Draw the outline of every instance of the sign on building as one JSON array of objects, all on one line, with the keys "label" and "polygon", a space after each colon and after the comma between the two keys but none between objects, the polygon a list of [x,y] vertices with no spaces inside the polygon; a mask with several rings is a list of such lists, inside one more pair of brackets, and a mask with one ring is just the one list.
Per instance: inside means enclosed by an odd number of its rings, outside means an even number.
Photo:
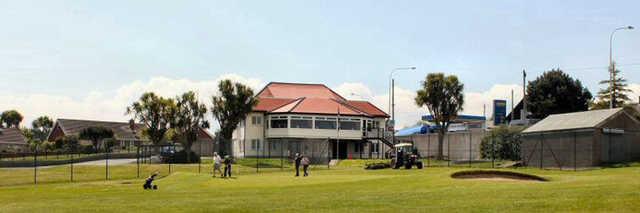
[{"label": "sign on building", "polygon": [[505,124],[506,122],[506,107],[507,105],[506,100],[494,100],[493,103],[493,111],[494,125],[498,125]]}]

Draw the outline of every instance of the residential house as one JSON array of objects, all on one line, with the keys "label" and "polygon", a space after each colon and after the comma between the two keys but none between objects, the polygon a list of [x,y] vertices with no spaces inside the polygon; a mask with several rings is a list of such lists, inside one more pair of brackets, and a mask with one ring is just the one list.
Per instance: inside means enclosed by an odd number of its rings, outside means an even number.
[{"label": "residential house", "polygon": [[[135,151],[136,145],[141,144],[148,144],[149,142],[144,138],[139,136],[141,131],[146,127],[141,124],[135,124],[136,133],[132,130],[130,124],[126,122],[100,121],[92,120],[66,119],[57,119],[51,132],[48,137],[49,142],[67,135],[79,135],[83,129],[94,126],[101,126],[111,129],[114,133],[114,138],[117,142],[116,148],[122,150]],[[201,129],[198,141],[192,145],[192,150],[201,155],[209,156],[212,154],[214,145],[214,138],[205,129]],[[81,141],[81,143],[86,145],[90,144],[90,141]]]},{"label": "residential house", "polygon": [[27,142],[20,129],[16,128],[0,128],[0,152],[4,153],[7,152],[22,152],[27,151],[28,147]]}]

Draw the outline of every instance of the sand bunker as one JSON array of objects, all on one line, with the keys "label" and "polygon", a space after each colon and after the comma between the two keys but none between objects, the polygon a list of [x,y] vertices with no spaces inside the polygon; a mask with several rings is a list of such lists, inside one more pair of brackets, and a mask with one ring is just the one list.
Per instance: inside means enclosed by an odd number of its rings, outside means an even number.
[{"label": "sand bunker", "polygon": [[513,172],[507,171],[485,170],[473,170],[471,171],[462,171],[454,173],[450,176],[453,178],[462,179],[491,180],[504,181],[538,181],[543,182],[548,180],[542,177],[537,176],[533,175]]}]

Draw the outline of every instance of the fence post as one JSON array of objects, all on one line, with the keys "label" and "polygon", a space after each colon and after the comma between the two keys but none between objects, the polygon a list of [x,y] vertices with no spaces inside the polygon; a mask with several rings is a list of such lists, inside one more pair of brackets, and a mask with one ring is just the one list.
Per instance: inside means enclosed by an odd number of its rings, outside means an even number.
[{"label": "fence post", "polygon": [[470,168],[471,167],[472,155],[472,133],[470,129],[469,131],[469,160],[468,164]]},{"label": "fence post", "polygon": [[109,163],[108,165],[109,159],[109,155],[108,148],[105,153],[105,179],[108,180],[109,180]]},{"label": "fence post", "polygon": [[450,147],[450,134],[447,134],[447,167],[450,167],[451,158]]},{"label": "fence post", "polygon": [[140,156],[141,158],[140,153],[140,144],[138,141],[137,143],[136,156],[137,172],[137,178],[140,178]]},{"label": "fence post", "polygon": [[539,168],[542,169],[543,169],[543,149],[544,137],[544,133],[540,133],[541,140],[540,143],[541,144],[540,149],[540,163]]},{"label": "fence post", "polygon": [[427,143],[428,141],[427,148],[427,167],[431,166],[430,165],[430,141],[431,135],[429,134],[427,134]]},{"label": "fence post", "polygon": [[74,176],[73,177],[74,169],[74,165],[73,165],[74,163],[73,152],[71,152],[70,159],[71,160],[70,163],[70,181],[73,182]]},{"label": "fence post", "polygon": [[34,155],[34,184],[37,184],[37,157],[38,151],[38,147],[36,144]]},{"label": "fence post", "polygon": [[201,173],[201,169],[202,153],[202,141],[200,141],[199,144],[199,154],[198,169],[198,173]]},{"label": "fence post", "polygon": [[574,132],[574,171],[577,171],[577,144],[576,146],[577,142],[577,134],[575,130]]},{"label": "fence post", "polygon": [[492,157],[492,168],[495,168],[495,159],[496,155],[495,144],[495,136],[493,132],[491,133],[492,145],[491,155]]}]

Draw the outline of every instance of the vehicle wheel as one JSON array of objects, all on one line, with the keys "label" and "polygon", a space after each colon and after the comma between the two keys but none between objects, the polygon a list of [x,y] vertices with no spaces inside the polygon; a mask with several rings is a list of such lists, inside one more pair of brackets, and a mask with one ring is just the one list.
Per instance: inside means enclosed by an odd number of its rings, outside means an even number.
[{"label": "vehicle wheel", "polygon": [[412,168],[412,164],[408,163],[405,164],[405,169],[411,169]]}]

